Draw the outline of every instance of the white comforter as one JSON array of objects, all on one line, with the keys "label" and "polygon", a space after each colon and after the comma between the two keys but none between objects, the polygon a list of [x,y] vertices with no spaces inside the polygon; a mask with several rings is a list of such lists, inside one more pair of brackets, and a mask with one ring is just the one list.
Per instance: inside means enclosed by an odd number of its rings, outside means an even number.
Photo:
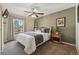
[{"label": "white comforter", "polygon": [[[25,46],[24,50],[27,54],[31,54],[32,53],[36,50],[36,46],[35,39],[33,36],[27,35],[23,33],[21,33],[17,35],[16,40],[20,43]],[[46,41],[49,40],[49,34],[47,33],[39,33],[37,34],[42,34],[44,39],[43,43],[44,42]]]},{"label": "white comforter", "polygon": [[35,38],[32,36],[21,33],[17,35],[19,36],[16,37],[16,40],[20,43],[25,46],[24,51],[28,54],[29,54],[33,53],[36,49]]}]

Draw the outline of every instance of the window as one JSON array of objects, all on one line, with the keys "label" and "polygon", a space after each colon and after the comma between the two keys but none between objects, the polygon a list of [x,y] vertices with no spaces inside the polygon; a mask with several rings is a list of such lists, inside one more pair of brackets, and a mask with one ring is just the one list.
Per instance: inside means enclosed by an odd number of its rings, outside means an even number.
[{"label": "window", "polygon": [[13,19],[13,30],[14,34],[24,32],[24,19]]}]

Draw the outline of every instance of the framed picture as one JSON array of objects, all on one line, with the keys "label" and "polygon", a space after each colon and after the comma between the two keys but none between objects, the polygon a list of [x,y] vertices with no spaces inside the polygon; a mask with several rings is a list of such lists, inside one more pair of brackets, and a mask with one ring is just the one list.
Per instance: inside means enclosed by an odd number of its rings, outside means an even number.
[{"label": "framed picture", "polygon": [[56,21],[56,26],[64,27],[66,22],[66,17],[60,17],[62,18],[57,18]]}]

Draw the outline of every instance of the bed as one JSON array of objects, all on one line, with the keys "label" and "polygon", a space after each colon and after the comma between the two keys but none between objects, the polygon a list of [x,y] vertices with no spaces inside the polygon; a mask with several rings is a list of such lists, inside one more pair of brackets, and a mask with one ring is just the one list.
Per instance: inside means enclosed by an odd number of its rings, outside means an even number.
[{"label": "bed", "polygon": [[36,50],[36,46],[37,47],[44,43],[50,39],[50,31],[48,32],[35,31],[33,32],[29,32],[19,33],[16,38],[16,41],[23,45],[25,47],[24,50],[26,53],[27,54],[31,54]]}]

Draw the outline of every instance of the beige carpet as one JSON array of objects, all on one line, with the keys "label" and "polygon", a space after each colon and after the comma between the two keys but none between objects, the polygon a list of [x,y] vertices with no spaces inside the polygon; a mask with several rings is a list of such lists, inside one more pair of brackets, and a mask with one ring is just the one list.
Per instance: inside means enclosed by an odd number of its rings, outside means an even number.
[{"label": "beige carpet", "polygon": [[[49,41],[44,44],[38,47],[37,50],[31,55],[77,55],[77,52],[75,47],[63,44],[59,44],[53,43],[50,41]],[[22,46],[22,45],[15,41],[10,41],[12,42],[7,42],[9,43],[5,44],[4,48],[5,46],[4,50],[3,55],[26,55],[26,54],[23,49],[25,48]]]}]

